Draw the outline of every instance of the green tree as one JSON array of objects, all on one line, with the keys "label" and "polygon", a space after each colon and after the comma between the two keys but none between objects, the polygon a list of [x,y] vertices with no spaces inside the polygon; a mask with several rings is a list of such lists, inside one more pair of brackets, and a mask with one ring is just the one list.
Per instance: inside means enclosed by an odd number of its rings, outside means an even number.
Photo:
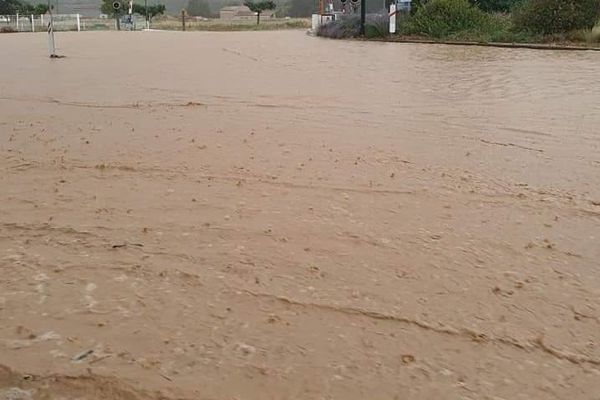
[{"label": "green tree", "polygon": [[197,16],[210,17],[211,15],[211,10],[207,0],[189,0],[187,7],[187,11],[189,15],[193,16]]},{"label": "green tree", "polygon": [[124,11],[123,9],[123,5],[120,1],[118,10],[113,7],[114,0],[103,0],[100,7],[100,11],[104,14],[111,16],[115,18],[118,30],[120,30],[120,18]]},{"label": "green tree", "polygon": [[6,15],[17,14],[17,13],[25,15],[36,14],[34,15],[44,14],[47,12],[48,8],[46,4],[39,4],[33,5],[25,1],[15,0],[0,0],[0,15]]},{"label": "green tree", "polygon": [[20,1],[16,0],[0,0],[0,15],[10,15],[15,14],[19,11]]},{"label": "green tree", "polygon": [[[116,0],[102,0],[100,11],[105,14],[115,18],[117,25],[117,29],[120,30],[120,17],[127,13],[128,2]],[[161,15],[165,13],[166,8],[164,4],[159,4],[148,6],[147,8],[143,5],[133,3],[132,12],[133,13],[145,16],[147,15],[150,21],[157,15]],[[120,3],[119,6],[116,10],[112,4],[116,2]]]},{"label": "green tree", "polygon": [[260,22],[260,16],[263,11],[268,10],[272,10],[276,8],[276,4],[271,0],[262,0],[256,1],[250,0],[246,0],[243,4],[247,7],[253,12],[255,12],[257,16],[257,26]]},{"label": "green tree", "polygon": [[119,12],[113,8],[113,0],[102,0],[100,7],[100,9],[101,13],[112,16],[115,16]]},{"label": "green tree", "polygon": [[165,13],[166,7],[164,4],[159,4],[148,6],[147,8],[143,5],[134,3],[133,6],[132,12],[149,18],[150,23],[154,17],[158,15],[162,15]]},{"label": "green tree", "polygon": [[33,14],[38,15],[46,14],[44,13],[48,12],[48,8],[49,9],[47,4],[39,3],[40,4],[36,4],[33,9]]},{"label": "green tree", "polygon": [[31,16],[34,15],[40,15],[45,14],[48,10],[49,9],[47,5],[48,4],[39,4],[33,5],[29,3],[25,2],[22,2],[19,11],[20,14],[27,15],[31,23]]}]

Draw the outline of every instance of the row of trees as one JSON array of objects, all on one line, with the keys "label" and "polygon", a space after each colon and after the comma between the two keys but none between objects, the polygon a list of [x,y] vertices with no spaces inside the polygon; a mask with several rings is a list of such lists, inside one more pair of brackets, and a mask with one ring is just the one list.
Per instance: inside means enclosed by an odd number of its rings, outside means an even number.
[{"label": "row of trees", "polygon": [[[149,5],[146,7],[142,4],[133,3],[132,13],[138,14],[148,18],[151,21],[155,16],[164,14],[166,9],[165,5],[161,4]],[[100,11],[104,14],[117,18],[127,13],[127,7],[128,3],[124,1],[119,9],[115,9],[113,6],[114,0],[102,0]]]},{"label": "row of trees", "polygon": [[[244,4],[244,0],[187,0],[182,2],[171,0],[168,7],[171,13],[177,13],[181,8],[185,8],[189,16],[199,16],[208,18],[213,17],[218,17],[220,8],[231,6],[238,6]],[[317,0],[274,0],[273,3],[276,7],[278,16],[287,16],[295,18],[306,18],[316,11],[317,5]],[[381,10],[383,0],[367,0],[368,12],[376,12]],[[106,1],[102,0],[102,13],[109,15],[114,15],[110,7],[112,7],[112,1]],[[340,4],[339,0],[334,0],[337,8],[339,8]],[[254,0],[253,3],[258,3],[262,0]],[[13,1],[11,0],[0,0],[0,4],[3,1]],[[108,5],[104,6],[105,2]],[[141,2],[139,0],[134,1]]]},{"label": "row of trees", "polygon": [[[120,7],[115,9],[114,5],[115,1],[113,0],[102,0],[100,8],[101,13],[114,17],[116,21],[117,29],[120,30],[120,18],[128,12],[128,2],[124,1],[120,1]],[[151,22],[155,16],[164,14],[166,9],[165,4],[158,4],[145,6],[141,4],[134,3],[132,6],[132,13],[141,15],[147,18]]]},{"label": "row of trees", "polygon": [[[267,6],[272,8],[266,8],[270,10],[277,7],[278,11],[278,15],[294,17],[309,17],[316,9],[317,0],[277,0]],[[189,0],[186,9],[187,13],[192,16],[200,16],[208,18],[218,16],[218,12],[222,7],[242,5],[242,0]],[[369,3],[380,3],[382,0],[370,0]],[[254,4],[265,3],[259,0],[251,2]],[[268,4],[264,4],[260,7],[264,7]]]},{"label": "row of trees", "polygon": [[[207,0],[189,0],[188,5],[186,10],[188,15],[195,16],[209,17],[213,16],[210,6]],[[257,15],[257,24],[260,24],[260,16],[264,11],[275,9],[277,5],[273,0],[245,0],[244,5]],[[240,5],[235,3],[232,5]]]},{"label": "row of trees", "polygon": [[[600,43],[600,37],[597,33],[596,24],[600,23],[600,0],[515,0],[511,1],[491,0],[413,0],[413,8],[410,15],[402,15],[397,22],[397,31],[400,35],[413,36],[423,36],[432,38],[476,42],[530,43],[549,40]],[[357,37],[360,33],[360,18],[354,15],[324,25],[319,28],[318,35],[334,38]],[[367,15],[364,33],[367,38],[388,36],[387,26],[389,21],[386,15]]]},{"label": "row of trees", "polygon": [[[101,12],[117,20],[117,28],[120,29],[119,19],[127,13],[128,0],[120,0],[122,6],[116,9],[113,6],[115,0],[102,0],[100,7]],[[132,9],[132,13],[147,16],[150,21],[156,16],[164,14],[166,10],[165,4],[148,5],[146,8],[143,4],[134,3]],[[252,12],[256,13],[257,19],[257,25],[260,21],[260,17],[263,12],[267,10],[272,10],[276,8],[277,4],[272,0],[245,0],[244,5],[248,7]],[[188,15],[209,17],[211,14],[210,7],[207,0],[189,0],[186,11]],[[235,0],[233,0],[233,5],[241,5]],[[5,1],[19,1],[17,0],[0,0],[0,2]]]},{"label": "row of trees", "polygon": [[[188,14],[194,16],[213,17],[217,15],[220,8],[225,6],[234,5],[241,5],[241,0],[189,0],[187,6]],[[316,9],[317,0],[277,0],[276,4],[281,15],[293,17],[309,17]],[[516,6],[524,2],[524,0],[470,0],[468,2],[486,12],[509,12]],[[383,0],[367,0],[367,12],[379,12],[383,7]],[[417,9],[431,0],[413,0],[413,9]],[[340,0],[335,0],[336,8],[340,7]],[[389,1],[386,1],[386,5],[389,5]]]},{"label": "row of trees", "polygon": [[[407,19],[403,25],[405,29],[405,34],[422,34],[434,37],[454,37],[464,35],[468,37],[474,33],[490,35],[494,41],[508,41],[517,38],[536,39],[535,35],[564,34],[581,30],[591,30],[600,19],[600,0],[420,0],[411,17]],[[498,14],[498,12],[511,12],[508,14]]]},{"label": "row of trees", "polygon": [[[474,5],[484,11],[489,12],[509,12],[514,6],[523,1],[524,0],[468,0],[470,4]],[[413,10],[415,10],[429,2],[429,0],[413,0]]]},{"label": "row of trees", "polygon": [[48,11],[48,6],[45,4],[32,4],[28,2],[20,0],[0,0],[0,15],[10,15],[21,14],[26,15],[33,14],[37,15],[44,14]]}]

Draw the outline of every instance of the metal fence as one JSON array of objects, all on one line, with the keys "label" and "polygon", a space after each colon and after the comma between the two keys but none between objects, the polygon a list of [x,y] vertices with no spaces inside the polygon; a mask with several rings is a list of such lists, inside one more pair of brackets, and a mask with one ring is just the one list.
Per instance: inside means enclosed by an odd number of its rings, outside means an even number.
[{"label": "metal fence", "polygon": [[[112,30],[116,30],[117,28],[115,18],[97,18],[81,17],[80,22],[82,31]],[[146,22],[143,16],[133,15],[130,22],[127,15],[121,19],[120,26],[121,30],[141,30],[146,28]]]},{"label": "metal fence", "polygon": [[[117,30],[115,18],[94,18],[84,17],[79,14],[59,14],[53,16],[53,27],[55,31],[77,31],[100,30]],[[47,15],[0,15],[0,32],[47,32],[50,17]],[[126,17],[123,18],[120,25],[122,30],[140,30],[146,28],[146,23],[144,17],[137,16],[133,16],[131,20]]]},{"label": "metal fence", "polygon": [[[46,32],[47,30],[50,19],[49,15],[18,15],[0,15],[0,31],[9,32]],[[81,31],[81,16],[78,14],[60,14],[58,15],[53,15],[53,26],[55,31]]]}]

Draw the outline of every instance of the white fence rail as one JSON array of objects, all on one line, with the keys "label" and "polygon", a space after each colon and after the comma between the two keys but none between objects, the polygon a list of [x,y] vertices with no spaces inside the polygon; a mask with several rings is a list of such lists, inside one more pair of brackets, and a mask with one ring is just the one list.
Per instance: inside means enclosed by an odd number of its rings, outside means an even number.
[{"label": "white fence rail", "polygon": [[[46,32],[49,21],[49,15],[0,15],[0,31],[7,32]],[[55,31],[81,31],[81,18],[79,14],[59,14],[57,15],[53,15],[54,27]]]},{"label": "white fence rail", "polygon": [[[84,17],[79,14],[60,14],[53,15],[54,27],[54,31],[75,31],[98,30],[116,30],[116,21],[111,18],[94,18]],[[48,28],[49,18],[49,14],[44,15],[0,15],[0,32],[46,32]],[[145,17],[134,15],[129,23],[126,16],[121,22],[121,29],[126,30],[140,30],[146,28]]]},{"label": "white fence rail", "polygon": [[[115,18],[97,18],[81,17],[81,30],[84,31],[107,30],[117,30]],[[128,16],[123,17],[120,24],[121,30],[141,30],[146,28],[146,22],[144,16],[133,15],[130,23],[128,20]]]}]

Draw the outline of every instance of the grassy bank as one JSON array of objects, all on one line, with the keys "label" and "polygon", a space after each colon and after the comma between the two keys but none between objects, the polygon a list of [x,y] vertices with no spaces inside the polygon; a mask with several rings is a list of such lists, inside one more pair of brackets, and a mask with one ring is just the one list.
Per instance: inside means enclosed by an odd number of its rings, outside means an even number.
[{"label": "grassy bank", "polygon": [[[486,12],[465,0],[431,0],[409,15],[398,15],[397,20],[397,34],[389,36],[388,31],[389,20],[386,14],[368,16],[365,27],[365,38],[370,39],[407,40],[416,41],[420,40],[446,42],[507,43],[534,43],[573,46],[600,47],[600,23],[594,24],[598,20],[600,9],[600,0],[588,0],[592,2],[598,1],[598,7],[591,6],[586,9],[571,11],[571,14],[561,15],[560,2],[567,3],[575,0],[522,0],[520,7],[508,12]],[[347,38],[359,36],[360,21],[358,16],[353,15],[323,26],[318,30],[317,35],[333,38]],[[555,2],[544,9],[538,5],[546,3]]]},{"label": "grassy bank", "polygon": [[[308,29],[310,26],[310,19],[263,19],[258,26],[255,20],[227,21],[216,19],[214,20],[201,21],[191,20],[186,21],[186,30],[193,31],[254,31],[273,30],[296,29]],[[153,21],[151,28],[161,30],[182,30],[182,25],[181,20],[171,18]]]},{"label": "grassy bank", "polygon": [[412,24],[410,18],[402,19],[397,23],[397,33],[396,37],[410,39],[430,39],[444,41],[466,41],[488,43],[531,43],[600,46],[600,23],[591,29],[578,29],[565,32],[547,33],[540,33],[532,31],[515,29],[511,14],[491,14],[484,22],[471,28],[445,32],[435,32],[429,34],[416,30]]}]

